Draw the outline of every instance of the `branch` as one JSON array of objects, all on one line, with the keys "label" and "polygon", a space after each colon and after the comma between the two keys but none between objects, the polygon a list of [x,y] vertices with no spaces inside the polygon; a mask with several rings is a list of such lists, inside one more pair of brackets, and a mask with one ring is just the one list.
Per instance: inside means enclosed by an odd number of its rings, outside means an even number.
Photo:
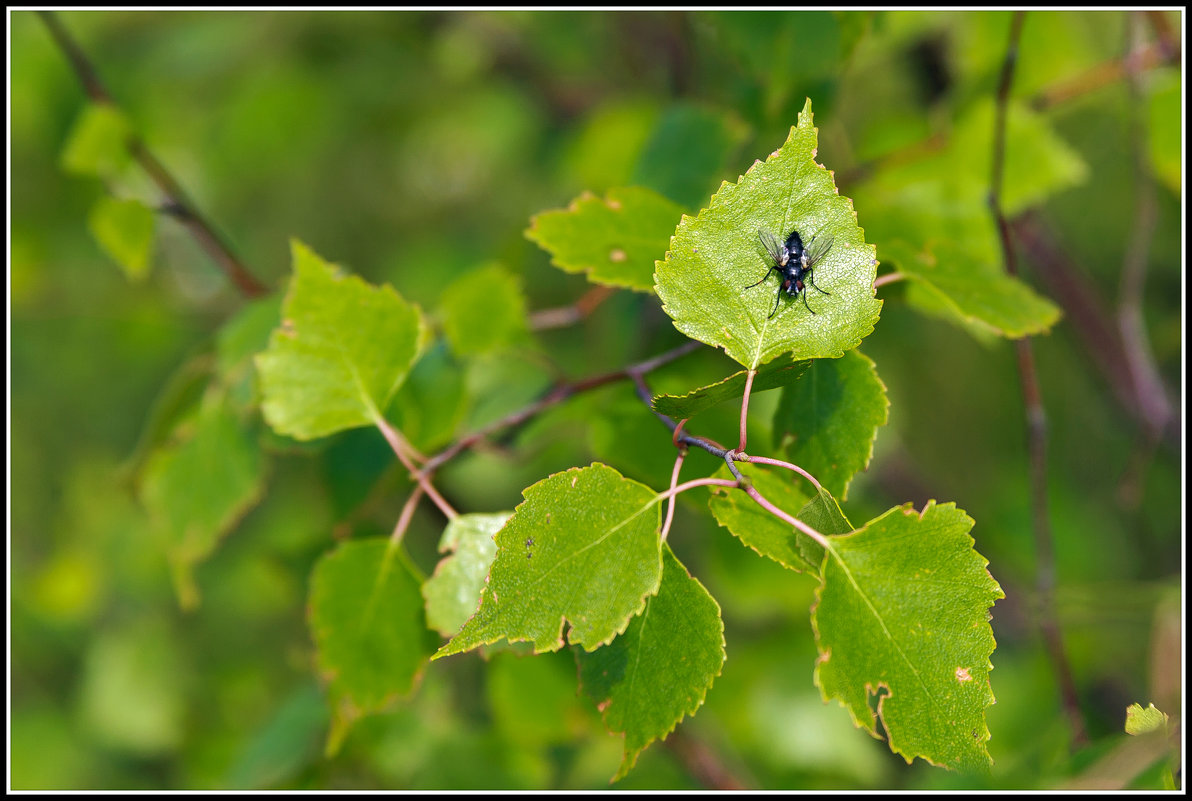
[{"label": "branch", "polygon": [[614,288],[607,286],[599,285],[591,288],[573,304],[569,306],[541,310],[530,314],[528,324],[530,330],[540,330],[565,327],[579,322],[586,318],[596,308],[615,292]]},{"label": "branch", "polygon": [[[1057,675],[1063,706],[1069,720],[1075,746],[1087,742],[1079,701],[1065,652],[1054,608],[1055,571],[1052,535],[1049,522],[1046,465],[1046,414],[1042,401],[1030,337],[1025,337],[1015,342],[1027,424],[1033,524],[1038,569],[1036,583],[1040,607],[1040,626]],[[1018,53],[1018,48],[1025,12],[1017,10],[1012,19],[1010,33],[997,90],[990,192],[988,202],[997,225],[1006,271],[1012,276],[1018,275],[1015,251],[1011,240],[1009,225],[1000,205],[1004,160],[1007,105]]]},{"label": "branch", "polygon": [[[210,223],[199,213],[173,177],[152,154],[140,137],[134,134],[126,144],[132,157],[149,176],[165,197],[163,205],[169,214],[179,219],[222,271],[245,297],[252,298],[267,294],[268,288],[254,277],[232,252]],[[116,106],[114,100],[101,81],[95,68],[52,11],[38,11],[38,15],[47,27],[54,41],[70,63],[91,102]]]}]

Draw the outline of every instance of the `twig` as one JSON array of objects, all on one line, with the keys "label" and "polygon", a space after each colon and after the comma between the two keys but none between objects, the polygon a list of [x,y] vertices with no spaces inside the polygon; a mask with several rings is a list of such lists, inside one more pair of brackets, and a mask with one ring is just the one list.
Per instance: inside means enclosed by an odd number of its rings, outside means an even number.
[{"label": "twig", "polygon": [[424,493],[424,489],[420,486],[415,486],[403,507],[402,511],[390,539],[392,545],[396,545],[401,542],[412,518],[414,512]]},{"label": "twig", "polygon": [[432,484],[428,475],[424,475],[424,471],[419,471],[412,461],[410,454],[411,449],[403,436],[378,413],[373,416],[374,423],[381,431],[395,453],[417,483],[439,508],[447,518],[452,519],[458,516],[458,512],[439,494]]},{"label": "twig", "polygon": [[894,272],[875,278],[873,284],[873,288],[876,289],[884,285],[905,279],[905,275],[899,272]]},{"label": "twig", "polygon": [[615,292],[614,288],[607,286],[595,286],[590,289],[573,304],[568,306],[541,310],[529,315],[528,325],[531,330],[540,330],[564,327],[574,324],[583,320],[596,308]]},{"label": "twig", "polygon": [[746,450],[747,440],[747,414],[752,384],[757,372],[755,369],[750,369],[747,374],[745,386],[743,392],[740,415],[740,432],[738,452],[742,453]]},{"label": "twig", "polygon": [[[1137,187],[1137,197],[1129,244],[1123,262],[1119,294],[1118,325],[1133,385],[1135,398],[1147,427],[1146,438],[1152,442],[1158,439],[1172,414],[1172,408],[1157,369],[1147,336],[1142,313],[1142,304],[1150,245],[1156,223],[1157,205],[1155,188],[1146,153],[1146,123],[1142,105],[1142,89],[1138,75],[1131,72],[1126,83],[1128,88],[1130,141]],[[1134,46],[1141,32],[1137,11],[1128,15],[1128,47]]]},{"label": "twig", "polygon": [[[210,224],[195,208],[174,178],[152,154],[139,136],[132,134],[127,144],[130,154],[154,182],[165,197],[163,205],[171,215],[179,219],[222,271],[244,296],[251,298],[266,294],[269,290],[248,271]],[[69,61],[90,101],[115,106],[114,100],[101,81],[93,65],[53,12],[39,10],[38,15],[47,27],[53,39]]]},{"label": "twig", "polygon": [[817,491],[822,491],[822,487],[818,481],[808,472],[804,469],[792,463],[768,457],[740,454],[739,457],[741,461],[764,464],[780,467],[799,473],[815,487]]},{"label": "twig", "polygon": [[[672,494],[668,500],[668,506],[665,520],[660,533],[660,541],[665,542],[673,520],[675,505],[675,495]],[[675,490],[677,485],[677,481],[686,453],[686,448],[682,448],[677,455],[671,477],[669,488],[671,490]]]},{"label": "twig", "polygon": [[[1041,397],[1030,337],[1025,337],[1015,342],[1027,424],[1034,534],[1037,559],[1036,587],[1039,599],[1040,627],[1057,675],[1063,707],[1071,725],[1074,746],[1087,742],[1079,701],[1064,648],[1054,606],[1055,569],[1052,537],[1049,520],[1046,468],[1046,416]],[[1001,209],[1000,201],[1004,162],[1007,106],[1018,53],[1018,48],[1025,12],[1017,10],[1012,18],[1010,33],[997,90],[991,181],[988,202],[997,225],[1006,271],[1016,277],[1018,270],[1008,222]]]},{"label": "twig", "polygon": [[495,432],[520,424],[543,410],[572,396],[613,382],[641,375],[691,352],[699,348],[701,343],[690,341],[672,350],[632,366],[558,386],[536,401],[458,440],[428,459],[418,475],[430,476],[443,464]]}]

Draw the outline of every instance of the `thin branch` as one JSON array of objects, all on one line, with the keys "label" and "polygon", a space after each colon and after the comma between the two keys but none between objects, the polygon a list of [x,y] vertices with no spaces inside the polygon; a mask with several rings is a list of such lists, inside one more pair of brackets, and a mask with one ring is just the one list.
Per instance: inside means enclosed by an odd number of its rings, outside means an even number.
[{"label": "thin branch", "polygon": [[[1152,442],[1158,439],[1173,413],[1171,405],[1159,374],[1147,336],[1142,309],[1149,251],[1157,219],[1157,198],[1146,149],[1147,133],[1140,79],[1136,73],[1131,73],[1127,81],[1129,104],[1128,110],[1131,146],[1137,191],[1134,219],[1123,263],[1119,292],[1118,325],[1130,372],[1136,401],[1147,424],[1146,438]],[[1135,41],[1141,34],[1138,11],[1128,13],[1128,46],[1137,46]]]},{"label": "thin branch", "polygon": [[[675,507],[675,496],[673,493],[668,500],[668,506],[665,520],[661,530],[660,540],[665,542],[671,526],[673,519]],[[669,486],[670,490],[675,491],[677,484],[677,480],[684,460],[686,455],[686,448],[680,449],[675,461]]]},{"label": "thin branch", "polygon": [[459,513],[439,494],[430,481],[429,476],[418,470],[411,458],[409,451],[412,450],[402,435],[378,413],[373,419],[375,425],[379,428],[399,459],[419,485],[448,519],[454,519]]},{"label": "thin branch", "polygon": [[742,453],[746,450],[747,440],[747,414],[752,385],[757,371],[751,368],[747,373],[746,383],[743,392],[740,415],[740,432],[738,452]]},{"label": "thin branch", "polygon": [[[130,154],[148,175],[165,197],[163,205],[171,215],[179,219],[210,257],[244,296],[251,298],[266,294],[270,290],[249,272],[211,225],[196,209],[176,180],[152,154],[142,140],[134,134],[127,143]],[[91,102],[116,106],[114,100],[101,81],[94,66],[54,13],[49,11],[38,11],[38,15],[47,27],[53,39],[69,61]]]},{"label": "thin branch", "polygon": [[898,272],[893,272],[876,278],[873,283],[873,288],[876,289],[884,285],[906,279],[905,274]]},{"label": "thin branch", "polygon": [[541,310],[532,313],[529,317],[528,325],[531,330],[540,330],[566,327],[582,321],[596,308],[615,292],[614,288],[607,286],[595,286],[590,289],[573,304],[568,306]]},{"label": "thin branch", "polygon": [[766,464],[784,468],[798,473],[815,486],[817,492],[822,491],[822,487],[815,477],[802,468],[792,463],[768,457],[740,454],[738,458],[744,462]]},{"label": "thin branch", "polygon": [[[1040,606],[1040,625],[1060,686],[1062,704],[1071,726],[1074,746],[1088,741],[1076,691],[1054,608],[1055,569],[1052,536],[1049,519],[1046,467],[1046,414],[1042,401],[1030,337],[1025,337],[1015,342],[1027,424],[1033,525],[1037,559],[1036,587]],[[997,90],[990,189],[988,203],[997,225],[1006,271],[1014,277],[1018,274],[1015,251],[1010,236],[1009,225],[1000,205],[1005,149],[1007,106],[1018,53],[1018,48],[1025,12],[1017,10],[1012,18],[1010,33]]]},{"label": "thin branch", "polygon": [[547,408],[575,395],[616,381],[634,378],[681,357],[699,348],[702,343],[690,341],[674,349],[632,366],[558,386],[536,401],[458,440],[428,459],[419,474],[424,477],[432,474],[445,463],[495,432],[518,425]]},{"label": "thin branch", "polygon": [[415,486],[403,508],[390,539],[392,545],[396,545],[401,542],[412,518],[414,512],[424,493],[424,489],[420,486]]}]

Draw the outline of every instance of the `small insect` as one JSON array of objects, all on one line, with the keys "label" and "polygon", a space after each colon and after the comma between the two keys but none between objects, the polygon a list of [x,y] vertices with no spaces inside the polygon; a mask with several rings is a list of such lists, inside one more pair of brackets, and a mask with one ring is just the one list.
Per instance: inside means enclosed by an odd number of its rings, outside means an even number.
[{"label": "small insect", "polygon": [[821,239],[814,235],[805,247],[798,231],[793,231],[782,245],[774,234],[765,230],[758,230],[758,236],[773,263],[761,280],[744,288],[748,289],[763,283],[773,271],[777,271],[782,279],[776,295],[774,308],[768,318],[773,318],[784,290],[789,297],[796,297],[802,292],[805,307],[813,314],[815,314],[806,301],[806,283],[825,295],[832,294],[819,288],[813,281],[813,269],[829,251],[833,243],[833,237],[829,235]]}]

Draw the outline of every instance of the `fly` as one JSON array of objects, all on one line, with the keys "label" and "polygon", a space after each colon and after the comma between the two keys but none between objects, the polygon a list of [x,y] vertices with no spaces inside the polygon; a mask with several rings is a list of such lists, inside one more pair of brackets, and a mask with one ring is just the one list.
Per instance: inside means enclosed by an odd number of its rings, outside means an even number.
[{"label": "fly", "polygon": [[764,282],[774,270],[782,279],[776,295],[774,308],[767,319],[773,318],[784,290],[789,297],[796,297],[802,292],[805,307],[814,314],[806,300],[806,285],[810,285],[823,295],[832,294],[819,288],[813,281],[813,269],[829,251],[835,239],[830,234],[822,239],[814,235],[805,247],[798,231],[792,231],[784,244],[772,233],[765,230],[758,230],[759,239],[773,263],[761,280],[744,288],[749,289]]}]

